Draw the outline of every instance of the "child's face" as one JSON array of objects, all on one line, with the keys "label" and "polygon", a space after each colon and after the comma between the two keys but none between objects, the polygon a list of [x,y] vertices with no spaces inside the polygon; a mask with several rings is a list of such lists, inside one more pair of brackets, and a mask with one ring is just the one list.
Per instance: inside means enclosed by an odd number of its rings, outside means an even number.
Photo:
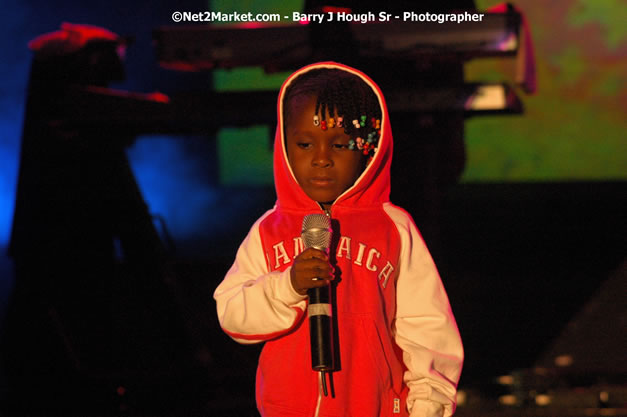
[{"label": "child's face", "polygon": [[[310,198],[322,204],[323,208],[327,209],[345,190],[352,186],[365,167],[366,159],[362,153],[348,148],[350,136],[344,133],[344,129],[336,127],[323,130],[320,125],[314,126],[313,121],[316,101],[316,97],[294,97],[289,104],[289,116],[286,128],[286,143],[289,162],[296,178],[300,186]],[[327,115],[326,120],[331,116]]]}]

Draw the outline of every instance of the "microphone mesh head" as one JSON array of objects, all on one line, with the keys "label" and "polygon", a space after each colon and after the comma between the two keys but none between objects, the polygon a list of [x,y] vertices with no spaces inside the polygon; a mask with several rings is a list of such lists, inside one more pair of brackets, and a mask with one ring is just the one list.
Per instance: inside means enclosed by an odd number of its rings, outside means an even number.
[{"label": "microphone mesh head", "polygon": [[330,245],[332,232],[331,227],[331,219],[324,214],[311,214],[305,216],[303,220],[301,236],[305,248],[315,248],[327,252]]}]

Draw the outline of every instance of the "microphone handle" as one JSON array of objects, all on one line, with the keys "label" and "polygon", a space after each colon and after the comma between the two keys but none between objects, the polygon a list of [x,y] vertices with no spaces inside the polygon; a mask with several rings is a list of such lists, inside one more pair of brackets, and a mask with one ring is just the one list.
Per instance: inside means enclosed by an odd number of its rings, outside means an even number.
[{"label": "microphone handle", "polygon": [[316,371],[331,371],[334,369],[332,321],[332,311],[330,303],[330,285],[320,288],[312,288],[308,290],[309,302],[308,310],[310,329],[312,369]]}]

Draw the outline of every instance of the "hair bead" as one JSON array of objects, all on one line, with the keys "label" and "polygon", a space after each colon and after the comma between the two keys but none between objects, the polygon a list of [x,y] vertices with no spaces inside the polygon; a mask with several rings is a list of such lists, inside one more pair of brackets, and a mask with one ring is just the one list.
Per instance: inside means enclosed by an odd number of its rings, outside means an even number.
[{"label": "hair bead", "polygon": [[357,137],[356,139],[357,147],[359,150],[363,149],[364,143],[363,139],[361,137]]}]

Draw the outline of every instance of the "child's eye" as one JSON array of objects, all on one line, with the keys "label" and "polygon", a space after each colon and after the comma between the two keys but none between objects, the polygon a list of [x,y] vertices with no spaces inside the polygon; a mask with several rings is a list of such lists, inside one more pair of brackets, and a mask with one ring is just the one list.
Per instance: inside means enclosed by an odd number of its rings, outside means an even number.
[{"label": "child's eye", "polygon": [[310,149],[311,145],[311,143],[305,142],[298,142],[297,145],[299,148],[304,149]]},{"label": "child's eye", "polygon": [[349,145],[347,144],[341,143],[332,144],[335,149],[348,149],[349,147]]}]

